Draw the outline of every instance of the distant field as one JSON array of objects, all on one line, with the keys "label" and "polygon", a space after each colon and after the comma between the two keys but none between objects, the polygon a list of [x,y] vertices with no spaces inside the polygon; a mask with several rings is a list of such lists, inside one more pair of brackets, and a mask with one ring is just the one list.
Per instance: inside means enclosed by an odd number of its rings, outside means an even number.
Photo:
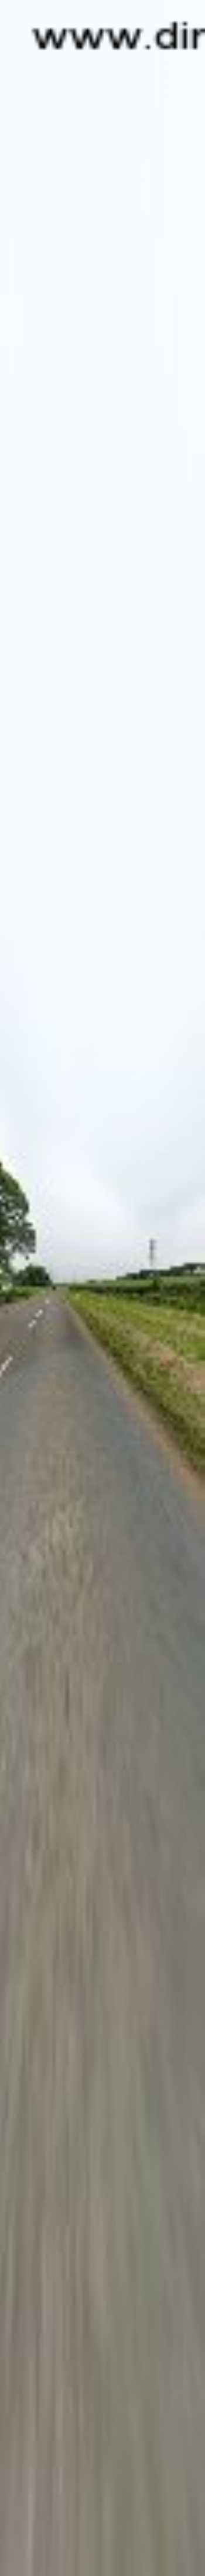
[{"label": "distant field", "polygon": [[183,1288],[181,1282],[178,1299],[175,1286],[174,1298],[159,1294],[159,1301],[150,1289],[146,1295],[132,1288],[76,1287],[68,1291],[73,1303],[94,1334],[113,1355],[137,1388],[148,1397],[178,1439],[188,1458],[201,1472],[205,1473],[205,1297],[203,1297],[203,1311],[198,1311],[197,1293],[194,1307],[194,1284],[192,1280],[190,1298],[185,1284],[183,1304]]}]

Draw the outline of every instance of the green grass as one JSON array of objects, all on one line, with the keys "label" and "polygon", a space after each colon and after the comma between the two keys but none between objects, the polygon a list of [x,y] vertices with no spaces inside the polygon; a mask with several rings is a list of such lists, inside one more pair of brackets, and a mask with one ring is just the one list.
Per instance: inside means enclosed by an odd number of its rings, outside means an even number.
[{"label": "green grass", "polygon": [[[27,1280],[25,1276],[24,1284],[22,1281],[18,1283],[18,1278],[10,1284],[8,1281],[3,1284],[0,1283],[0,1303],[11,1305],[16,1301],[28,1299],[29,1297],[34,1298],[35,1293],[39,1293],[43,1299],[46,1292],[44,1283],[42,1284],[37,1280],[36,1284]],[[51,1283],[48,1283],[49,1287],[49,1293],[50,1295]]]},{"label": "green grass", "polygon": [[177,1439],[189,1460],[204,1474],[205,1470],[205,1312],[194,1311],[193,1294],[190,1313],[187,1309],[187,1299],[183,1307],[181,1289],[178,1303],[175,1295],[174,1304],[163,1298],[157,1303],[151,1291],[143,1297],[136,1290],[112,1287],[76,1287],[67,1292],[77,1310],[94,1334],[117,1361],[136,1388],[146,1395]]}]

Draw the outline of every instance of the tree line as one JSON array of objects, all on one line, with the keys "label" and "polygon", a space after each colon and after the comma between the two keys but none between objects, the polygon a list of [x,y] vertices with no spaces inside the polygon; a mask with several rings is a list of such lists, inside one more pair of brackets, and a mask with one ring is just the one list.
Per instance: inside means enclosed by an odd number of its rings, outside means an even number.
[{"label": "tree line", "polygon": [[[49,1274],[42,1264],[38,1265],[33,1259],[36,1248],[36,1232],[30,1218],[29,1209],[29,1201],[18,1180],[6,1168],[0,1159],[0,1291],[5,1295],[7,1287],[23,1288],[27,1285],[33,1286],[47,1284],[49,1279]],[[21,1267],[14,1271],[13,1266],[19,1253],[21,1257]]]}]

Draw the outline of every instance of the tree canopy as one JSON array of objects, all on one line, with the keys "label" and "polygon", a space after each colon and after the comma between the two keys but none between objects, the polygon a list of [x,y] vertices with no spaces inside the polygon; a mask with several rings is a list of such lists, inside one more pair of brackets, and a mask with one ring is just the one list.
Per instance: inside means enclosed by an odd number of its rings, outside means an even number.
[{"label": "tree canopy", "polygon": [[3,1164],[0,1160],[0,1280],[9,1275],[13,1259],[16,1253],[21,1253],[23,1260],[27,1261],[30,1255],[35,1252],[36,1238],[35,1230],[29,1218],[29,1202],[25,1193],[20,1184],[14,1176],[4,1168]]}]

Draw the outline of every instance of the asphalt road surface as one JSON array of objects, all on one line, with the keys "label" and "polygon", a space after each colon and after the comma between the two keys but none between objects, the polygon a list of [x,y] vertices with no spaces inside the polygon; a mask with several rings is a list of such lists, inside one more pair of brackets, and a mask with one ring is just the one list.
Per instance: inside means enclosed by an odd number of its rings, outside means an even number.
[{"label": "asphalt road surface", "polygon": [[0,1316],[0,2576],[204,2576],[205,2560],[205,1503],[139,1405],[59,1298],[42,1307],[38,1301]]}]

